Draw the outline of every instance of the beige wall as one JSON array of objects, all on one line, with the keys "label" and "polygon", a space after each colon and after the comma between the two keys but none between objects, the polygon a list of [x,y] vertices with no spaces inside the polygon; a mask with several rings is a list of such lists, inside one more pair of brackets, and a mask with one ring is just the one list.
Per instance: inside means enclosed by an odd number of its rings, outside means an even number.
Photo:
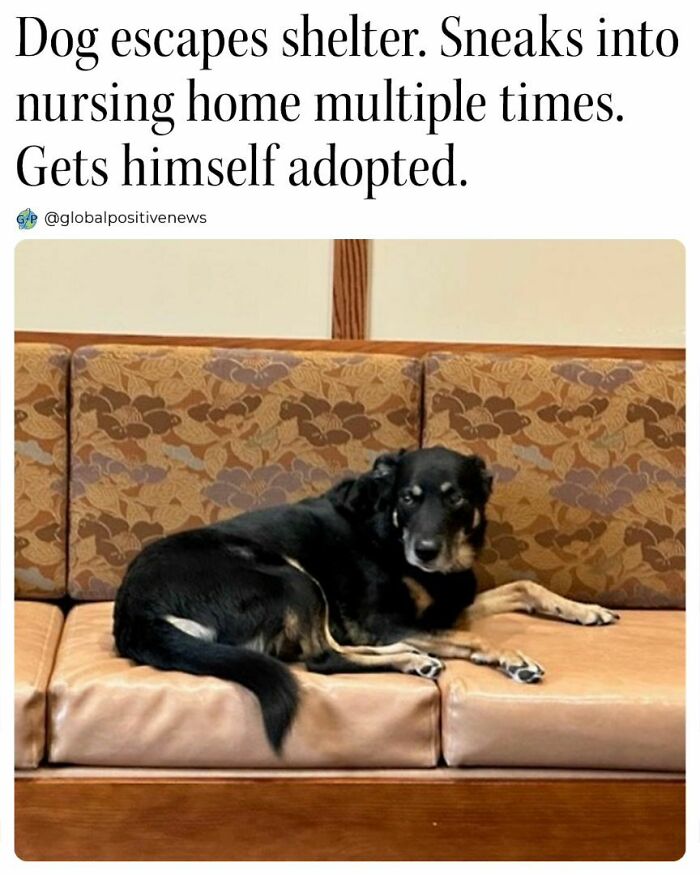
[{"label": "beige wall", "polygon": [[176,335],[266,336],[322,338],[330,336],[331,241],[161,241],[27,241],[16,248],[16,328],[26,330],[71,331]]},{"label": "beige wall", "polygon": [[371,332],[374,338],[482,342],[654,346],[684,346],[684,248],[674,241],[376,241],[372,251]]},{"label": "beige wall", "polygon": [[[485,342],[654,346],[684,345],[684,249],[675,241],[373,241],[371,257],[371,336],[375,338]],[[331,241],[41,241],[23,242],[16,250],[16,327],[27,330],[230,336],[329,337],[331,320]]]}]

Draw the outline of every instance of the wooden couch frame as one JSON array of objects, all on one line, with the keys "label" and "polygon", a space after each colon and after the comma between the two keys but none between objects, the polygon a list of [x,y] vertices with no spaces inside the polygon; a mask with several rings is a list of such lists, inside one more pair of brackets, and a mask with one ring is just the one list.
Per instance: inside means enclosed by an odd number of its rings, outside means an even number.
[{"label": "wooden couch frame", "polygon": [[[239,777],[125,776],[70,776],[58,768],[23,773],[16,781],[15,805],[16,853],[24,860],[674,860],[683,856],[685,844],[685,781],[681,776],[579,777],[542,774],[519,778],[511,772],[483,777],[483,770],[432,773],[398,775],[344,772],[310,776],[280,773]],[[297,350],[327,350],[421,356],[433,351],[531,353],[543,356],[638,358],[661,360],[683,360],[684,349],[477,344],[357,340],[296,340],[28,332],[16,332],[17,342],[53,342],[72,348],[99,343],[122,343]]]}]

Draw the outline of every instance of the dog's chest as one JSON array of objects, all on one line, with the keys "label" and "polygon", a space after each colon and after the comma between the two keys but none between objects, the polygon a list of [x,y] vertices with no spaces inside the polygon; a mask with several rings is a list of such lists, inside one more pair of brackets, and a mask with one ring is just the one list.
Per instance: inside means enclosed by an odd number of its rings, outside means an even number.
[{"label": "dog's chest", "polygon": [[473,601],[476,590],[476,580],[471,572],[452,575],[432,575],[428,578],[416,576],[409,573],[403,575],[401,582],[407,596],[413,621],[420,627],[430,629],[444,629],[453,627],[459,616]]},{"label": "dog's chest", "polygon": [[417,619],[420,619],[431,606],[435,604],[435,597],[428,589],[425,585],[409,575],[402,577],[402,583],[407,592]]}]

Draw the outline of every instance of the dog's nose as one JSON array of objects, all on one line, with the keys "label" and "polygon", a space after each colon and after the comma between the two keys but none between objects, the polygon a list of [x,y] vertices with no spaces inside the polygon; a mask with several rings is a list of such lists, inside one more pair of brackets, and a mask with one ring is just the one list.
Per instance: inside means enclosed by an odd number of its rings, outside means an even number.
[{"label": "dog's nose", "polygon": [[441,547],[440,541],[436,539],[421,539],[416,542],[414,550],[417,557],[421,562],[428,563],[436,559],[440,553]]}]

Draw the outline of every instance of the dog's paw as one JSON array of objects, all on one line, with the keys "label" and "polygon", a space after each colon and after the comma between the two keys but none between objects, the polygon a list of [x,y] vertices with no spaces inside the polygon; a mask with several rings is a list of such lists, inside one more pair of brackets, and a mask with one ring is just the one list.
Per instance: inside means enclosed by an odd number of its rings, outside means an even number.
[{"label": "dog's paw", "polygon": [[531,684],[540,682],[545,673],[543,667],[529,659],[519,652],[515,658],[510,659],[501,665],[501,670],[509,677],[517,682]]},{"label": "dog's paw", "polygon": [[575,622],[585,626],[598,626],[616,624],[620,619],[620,615],[613,611],[598,605],[582,605],[582,612]]},{"label": "dog's paw", "polygon": [[436,679],[444,668],[444,664],[439,659],[425,655],[418,659],[412,672],[427,679]]}]

